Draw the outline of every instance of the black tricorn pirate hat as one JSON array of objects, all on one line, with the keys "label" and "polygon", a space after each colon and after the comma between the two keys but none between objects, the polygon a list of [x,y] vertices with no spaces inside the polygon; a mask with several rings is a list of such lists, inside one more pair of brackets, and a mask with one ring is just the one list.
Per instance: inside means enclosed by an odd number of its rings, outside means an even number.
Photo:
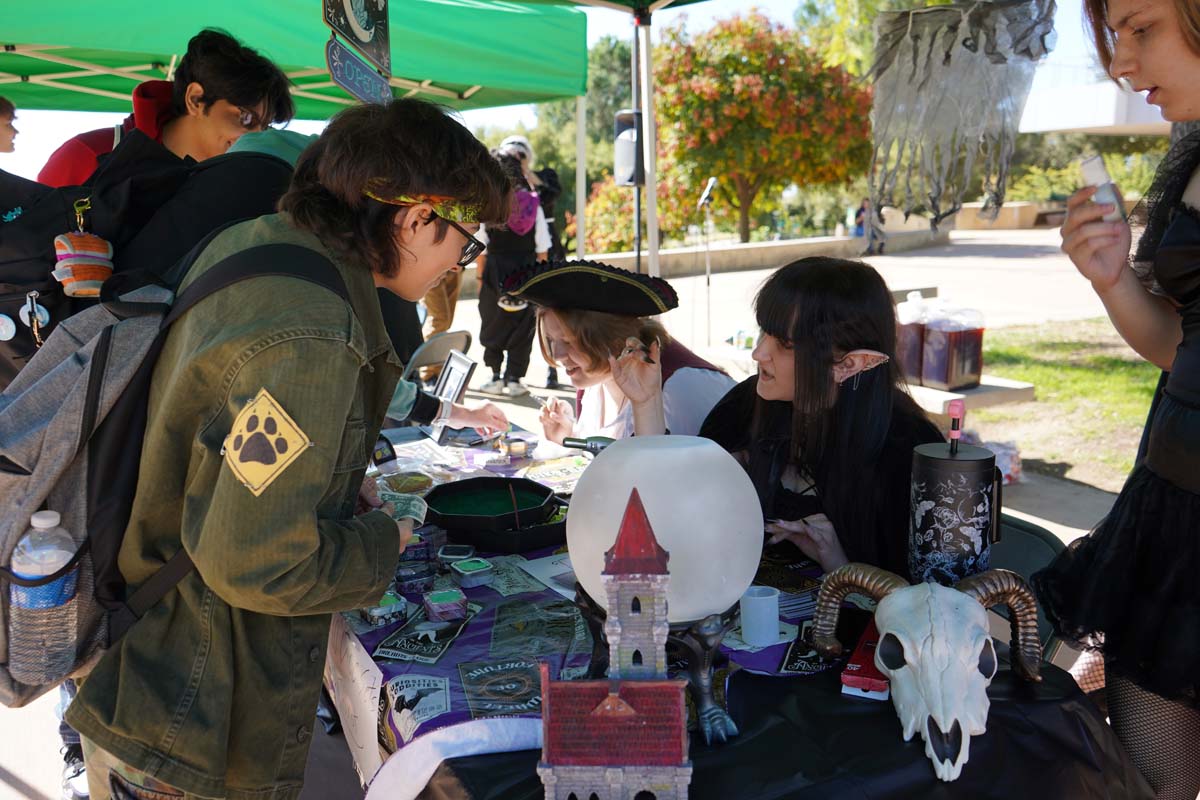
[{"label": "black tricorn pirate hat", "polygon": [[574,260],[554,263],[543,262],[512,275],[504,282],[503,291],[538,305],[550,308],[587,310],[630,316],[651,316],[663,313],[678,306],[678,296],[667,281],[593,261]]}]

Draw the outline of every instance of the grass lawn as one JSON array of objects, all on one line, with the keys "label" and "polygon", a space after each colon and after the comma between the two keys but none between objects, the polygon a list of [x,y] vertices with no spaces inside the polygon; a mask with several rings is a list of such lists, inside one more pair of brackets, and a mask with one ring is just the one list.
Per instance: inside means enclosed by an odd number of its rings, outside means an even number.
[{"label": "grass lawn", "polygon": [[984,370],[990,374],[1033,383],[1036,388],[1036,401],[974,412],[968,416],[967,427],[976,429],[985,441],[1016,441],[1026,470],[1075,480],[1116,492],[1131,469],[1160,370],[1144,361],[1121,340],[1107,318],[987,330],[984,340]]}]

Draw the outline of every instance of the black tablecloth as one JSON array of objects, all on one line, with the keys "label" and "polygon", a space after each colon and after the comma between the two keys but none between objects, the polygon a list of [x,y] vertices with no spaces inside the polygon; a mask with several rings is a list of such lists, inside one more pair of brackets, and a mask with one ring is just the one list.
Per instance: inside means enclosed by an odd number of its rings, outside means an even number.
[{"label": "black tablecloth", "polygon": [[[1097,710],[1082,694],[1071,677],[1058,668],[1044,664],[1042,684],[1027,684],[1003,668],[988,689],[991,703],[987,733],[971,740],[970,758],[957,782],[943,783],[935,777],[919,734],[906,744],[892,703],[843,696],[836,668],[814,676],[783,678],[737,672],[731,677],[728,695],[730,712],[742,733],[728,745],[708,747],[692,737],[691,756],[695,768],[689,796],[695,800],[812,800],[816,798],[925,798],[994,798],[1004,800],[1153,798],[1152,793]],[[442,765],[421,797],[427,800],[541,800],[545,792],[535,771],[540,751],[523,752],[451,759]]]}]

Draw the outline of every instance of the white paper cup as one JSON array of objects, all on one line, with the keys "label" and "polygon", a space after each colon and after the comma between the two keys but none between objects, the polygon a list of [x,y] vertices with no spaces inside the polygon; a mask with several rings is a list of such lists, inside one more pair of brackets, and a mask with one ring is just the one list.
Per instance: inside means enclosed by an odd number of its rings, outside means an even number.
[{"label": "white paper cup", "polygon": [[749,645],[759,647],[774,645],[779,640],[779,590],[773,587],[761,586],[750,586],[740,599],[740,606],[742,625],[742,638]]}]

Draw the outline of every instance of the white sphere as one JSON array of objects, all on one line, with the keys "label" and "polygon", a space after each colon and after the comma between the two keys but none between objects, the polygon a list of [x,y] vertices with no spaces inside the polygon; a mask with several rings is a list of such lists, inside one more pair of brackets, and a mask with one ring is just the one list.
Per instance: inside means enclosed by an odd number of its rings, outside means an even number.
[{"label": "white sphere", "polygon": [[594,601],[603,606],[607,599],[601,578],[605,552],[613,546],[632,490],[637,488],[658,544],[669,552],[668,616],[671,622],[694,621],[732,607],[750,584],[759,566],[764,541],[762,513],[757,495],[748,475],[732,456],[711,440],[687,436],[639,436],[615,442],[597,456],[583,473],[572,495],[567,518],[567,544],[576,578]]}]

